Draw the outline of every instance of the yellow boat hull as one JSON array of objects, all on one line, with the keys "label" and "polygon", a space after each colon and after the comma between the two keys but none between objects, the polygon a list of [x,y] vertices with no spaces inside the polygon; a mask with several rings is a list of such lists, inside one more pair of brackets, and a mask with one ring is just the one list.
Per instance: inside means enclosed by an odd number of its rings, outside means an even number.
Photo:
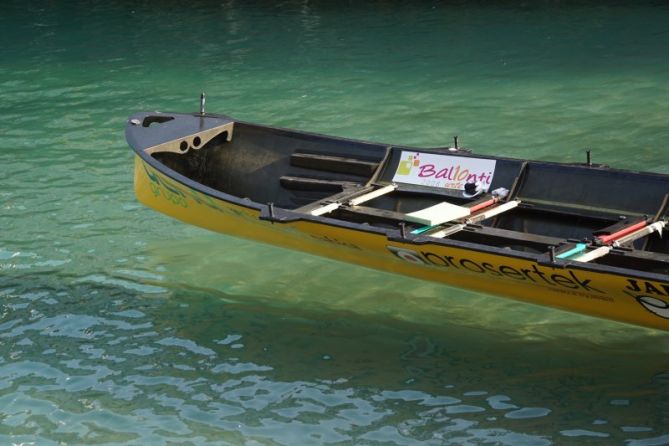
[{"label": "yellow boat hull", "polygon": [[638,277],[617,273],[602,273],[572,266],[562,267],[546,265],[518,257],[428,243],[419,245],[399,240],[390,240],[382,234],[311,221],[274,222],[260,219],[260,212],[252,207],[246,207],[219,199],[190,188],[167,177],[136,156],[134,181],[136,197],[145,205],[184,222],[222,233],[389,272],[496,295],[502,295],[526,302],[663,330],[669,330],[669,284],[651,281]]}]

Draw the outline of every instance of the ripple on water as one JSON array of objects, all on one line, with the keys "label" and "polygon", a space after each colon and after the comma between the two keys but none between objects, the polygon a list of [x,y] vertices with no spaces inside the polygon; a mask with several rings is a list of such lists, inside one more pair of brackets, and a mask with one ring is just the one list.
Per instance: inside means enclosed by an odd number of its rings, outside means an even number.
[{"label": "ripple on water", "polygon": [[669,434],[643,439],[630,439],[627,444],[631,446],[662,446],[669,445]]},{"label": "ripple on water", "polygon": [[519,409],[516,405],[508,403],[508,401],[511,401],[511,398],[505,395],[495,395],[487,398],[488,403],[492,409],[498,410],[515,409]]},{"label": "ripple on water", "polygon": [[551,413],[551,409],[537,407],[528,407],[508,412],[504,415],[506,418],[513,419],[523,419],[543,417],[548,415]]},{"label": "ripple on water", "polygon": [[560,434],[566,437],[591,437],[608,438],[609,434],[602,432],[594,431],[583,429],[572,429],[570,430],[566,430],[560,431]]},{"label": "ripple on water", "polygon": [[167,292],[167,289],[159,286],[151,285],[141,282],[128,280],[97,274],[86,276],[76,280],[75,283],[91,283],[116,286],[129,290],[149,294],[158,294]]}]

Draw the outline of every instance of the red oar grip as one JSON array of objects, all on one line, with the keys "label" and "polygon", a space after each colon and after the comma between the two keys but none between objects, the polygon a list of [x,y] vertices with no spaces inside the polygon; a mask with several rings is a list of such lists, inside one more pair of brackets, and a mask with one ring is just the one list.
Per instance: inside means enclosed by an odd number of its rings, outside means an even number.
[{"label": "red oar grip", "polygon": [[598,238],[601,242],[605,244],[609,244],[614,241],[624,236],[644,227],[647,225],[647,221],[640,221],[640,222],[624,228],[614,233],[607,235],[599,236]]},{"label": "red oar grip", "polygon": [[498,201],[498,198],[494,197],[496,198],[491,198],[491,199],[473,206],[469,208],[470,214],[472,214],[480,210],[488,207],[493,205],[494,204]]}]

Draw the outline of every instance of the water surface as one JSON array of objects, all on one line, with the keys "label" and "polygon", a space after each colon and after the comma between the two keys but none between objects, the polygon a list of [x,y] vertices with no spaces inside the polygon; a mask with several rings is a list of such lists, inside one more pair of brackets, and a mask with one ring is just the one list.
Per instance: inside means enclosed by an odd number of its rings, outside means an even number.
[{"label": "water surface", "polygon": [[0,442],[10,444],[160,444],[283,445],[306,444],[503,444],[514,445],[595,444],[669,445],[669,336],[664,333],[557,311],[381,273],[210,233],[173,221],[138,205],[132,194],[132,155],[122,136],[127,116],[141,110],[195,111],[201,91],[207,91],[207,109],[242,119],[348,137],[419,146],[445,146],[454,135],[478,153],[561,161],[583,161],[585,149],[593,149],[595,163],[669,173],[666,142],[669,138],[669,9],[661,2],[379,2],[340,4],[304,1],[268,2],[108,2],[92,4],[77,1],[66,4],[9,2],[0,17],[0,297]]}]

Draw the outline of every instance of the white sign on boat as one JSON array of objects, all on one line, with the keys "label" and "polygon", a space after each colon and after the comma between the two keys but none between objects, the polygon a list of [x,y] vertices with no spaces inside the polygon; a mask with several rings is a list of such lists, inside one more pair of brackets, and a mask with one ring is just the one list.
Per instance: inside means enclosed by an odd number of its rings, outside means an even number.
[{"label": "white sign on boat", "polygon": [[394,182],[458,190],[464,190],[465,183],[479,183],[483,190],[487,192],[492,182],[496,165],[496,160],[435,154],[410,151],[402,151],[401,158],[393,178]]}]

